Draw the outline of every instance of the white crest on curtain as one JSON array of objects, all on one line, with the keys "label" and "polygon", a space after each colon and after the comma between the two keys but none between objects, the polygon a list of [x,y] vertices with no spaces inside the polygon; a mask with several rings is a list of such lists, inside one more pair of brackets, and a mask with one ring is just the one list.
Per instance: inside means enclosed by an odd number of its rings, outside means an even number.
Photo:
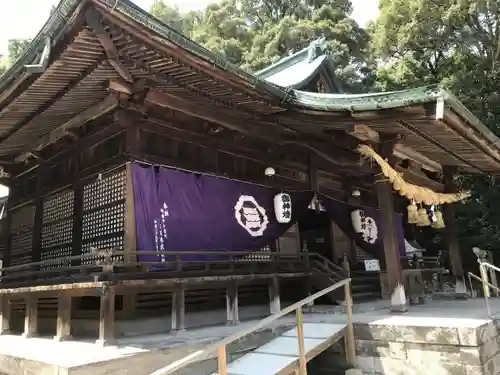
[{"label": "white crest on curtain", "polygon": [[247,195],[241,195],[238,200],[234,208],[235,210],[235,217],[238,224],[242,227],[253,237],[262,236],[267,227],[269,220],[265,209],[261,206],[258,203],[254,197]]},{"label": "white crest on curtain", "polygon": [[274,208],[276,219],[278,223],[290,223],[292,216],[292,200],[290,195],[286,193],[278,193],[274,198]]},{"label": "white crest on curtain", "polygon": [[351,219],[354,231],[357,233],[361,234],[363,240],[368,243],[374,244],[378,238],[378,229],[377,225],[375,221],[372,217],[366,216],[364,211],[359,209],[351,212]]},{"label": "white crest on curtain", "polygon": [[159,255],[162,263],[166,261],[165,256],[167,237],[168,239],[167,232],[166,219],[169,215],[168,207],[165,202],[160,209],[160,217],[154,220],[155,244],[155,248]]}]

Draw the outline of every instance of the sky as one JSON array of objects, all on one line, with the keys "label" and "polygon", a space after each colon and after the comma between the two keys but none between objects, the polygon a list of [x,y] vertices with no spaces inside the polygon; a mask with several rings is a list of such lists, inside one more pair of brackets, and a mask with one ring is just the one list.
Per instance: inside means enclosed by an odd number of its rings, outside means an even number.
[{"label": "sky", "polygon": [[[7,49],[7,41],[10,39],[21,38],[30,38],[34,37],[43,25],[49,15],[52,6],[57,4],[59,0],[23,0],[7,1],[3,0],[7,4],[2,4],[2,11],[0,15],[0,54],[6,55]],[[378,0],[352,0],[354,11],[353,17],[363,26],[369,21],[377,17],[378,13]],[[167,0],[168,3],[177,5],[181,12],[203,9],[206,5],[215,0]],[[149,9],[154,0],[132,0],[138,5],[147,10]]]}]

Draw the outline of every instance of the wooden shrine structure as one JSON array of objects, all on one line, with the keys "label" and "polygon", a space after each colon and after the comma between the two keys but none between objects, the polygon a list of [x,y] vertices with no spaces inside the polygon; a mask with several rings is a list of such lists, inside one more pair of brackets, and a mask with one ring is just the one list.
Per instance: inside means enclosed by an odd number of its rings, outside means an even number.
[{"label": "wooden shrine structure", "polygon": [[[498,173],[500,169],[500,141],[448,92],[432,86],[397,92],[350,96],[321,94],[280,87],[240,70],[168,27],[127,0],[62,0],[19,61],[0,80],[0,151],[1,183],[11,188],[2,228],[1,331],[17,330],[31,336],[41,330],[40,318],[54,318],[54,335],[59,341],[72,334],[72,318],[94,318],[101,342],[114,339],[115,319],[172,311],[172,329],[183,329],[185,308],[190,304],[210,309],[227,303],[228,321],[237,322],[237,306],[268,289],[271,311],[279,310],[279,282],[308,278],[317,266],[345,278],[344,270],[332,260],[302,252],[291,231],[270,248],[271,252],[233,255],[251,257],[249,262],[223,261],[199,264],[176,263],[175,270],[151,273],[137,259],[130,161],[138,161],[290,189],[309,189],[343,200],[350,199],[352,190],[358,190],[362,204],[380,207],[384,223],[394,223],[396,197],[389,182],[380,177],[377,165],[367,162],[361,163],[356,149],[361,142],[372,145],[408,182],[440,192],[454,192],[453,177],[458,173]],[[390,295],[404,284],[394,225],[388,224],[383,233],[387,279]],[[445,205],[446,234],[454,274],[459,280],[464,275],[453,223],[453,205]],[[405,300],[392,299],[394,310],[406,310]],[[272,178],[263,173],[268,166],[277,172]],[[21,328],[16,326],[14,316],[21,317]]]}]

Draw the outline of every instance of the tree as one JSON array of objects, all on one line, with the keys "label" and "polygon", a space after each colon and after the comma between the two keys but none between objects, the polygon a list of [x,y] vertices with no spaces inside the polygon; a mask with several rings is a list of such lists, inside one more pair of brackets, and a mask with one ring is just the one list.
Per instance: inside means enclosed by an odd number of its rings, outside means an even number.
[{"label": "tree", "polygon": [[184,34],[189,37],[190,37],[194,27],[199,23],[201,16],[200,12],[194,11],[181,15],[177,6],[171,6],[167,4],[162,0],[155,0],[150,9],[150,13],[164,23],[175,29],[177,31]]},{"label": "tree", "polygon": [[8,54],[7,59],[0,55],[0,77],[4,74],[10,66],[16,62],[26,50],[31,42],[31,39],[12,39],[8,41]]},{"label": "tree", "polygon": [[242,0],[243,8],[255,31],[255,36],[250,50],[245,56],[243,67],[252,70],[261,69],[277,61],[288,54],[304,48],[314,39],[324,38],[329,52],[337,69],[337,74],[339,81],[349,92],[364,92],[370,85],[370,75],[371,71],[368,59],[369,35],[350,16],[352,12],[351,0],[294,0],[284,1]]},{"label": "tree", "polygon": [[4,74],[6,70],[6,66],[5,61],[1,60],[0,61],[0,77]]},{"label": "tree", "polygon": [[12,39],[8,41],[8,59],[9,65],[11,65],[15,63],[22,55],[27,49],[31,43],[31,39]]},{"label": "tree", "polygon": [[[209,5],[204,12],[193,12],[183,17],[182,32],[215,53],[221,54],[230,62],[236,64],[249,71],[256,71],[276,62],[285,56],[306,47],[315,39],[324,38],[326,42],[328,51],[332,56],[336,66],[339,81],[348,92],[364,92],[371,83],[372,74],[368,60],[369,35],[350,17],[352,10],[350,0],[223,0]],[[174,8],[168,7],[162,0],[157,0],[151,10],[159,19],[174,26],[179,25],[178,14]]]},{"label": "tree", "polygon": [[[397,89],[432,83],[439,83],[448,87],[494,132],[499,136],[500,109],[498,88],[500,84],[500,2],[483,0],[380,0],[380,18],[369,28],[373,38],[373,50],[381,65],[377,73],[377,86],[381,89]],[[462,178],[458,181],[463,188],[471,189],[474,197],[465,203],[457,205],[457,222],[461,244],[468,255],[472,246],[478,246],[487,249],[498,249],[500,244],[500,212],[495,204],[500,198],[500,179],[490,176]]]}]

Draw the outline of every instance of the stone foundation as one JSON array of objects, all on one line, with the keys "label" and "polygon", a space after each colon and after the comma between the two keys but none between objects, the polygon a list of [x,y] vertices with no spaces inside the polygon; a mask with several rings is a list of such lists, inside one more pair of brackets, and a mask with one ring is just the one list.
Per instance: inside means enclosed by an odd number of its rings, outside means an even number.
[{"label": "stone foundation", "polygon": [[500,339],[498,335],[500,328],[500,324],[491,322],[474,327],[436,327],[424,326],[372,324],[361,323],[355,324],[355,333],[357,341],[357,366],[367,375],[468,375],[495,375],[500,374]]}]

